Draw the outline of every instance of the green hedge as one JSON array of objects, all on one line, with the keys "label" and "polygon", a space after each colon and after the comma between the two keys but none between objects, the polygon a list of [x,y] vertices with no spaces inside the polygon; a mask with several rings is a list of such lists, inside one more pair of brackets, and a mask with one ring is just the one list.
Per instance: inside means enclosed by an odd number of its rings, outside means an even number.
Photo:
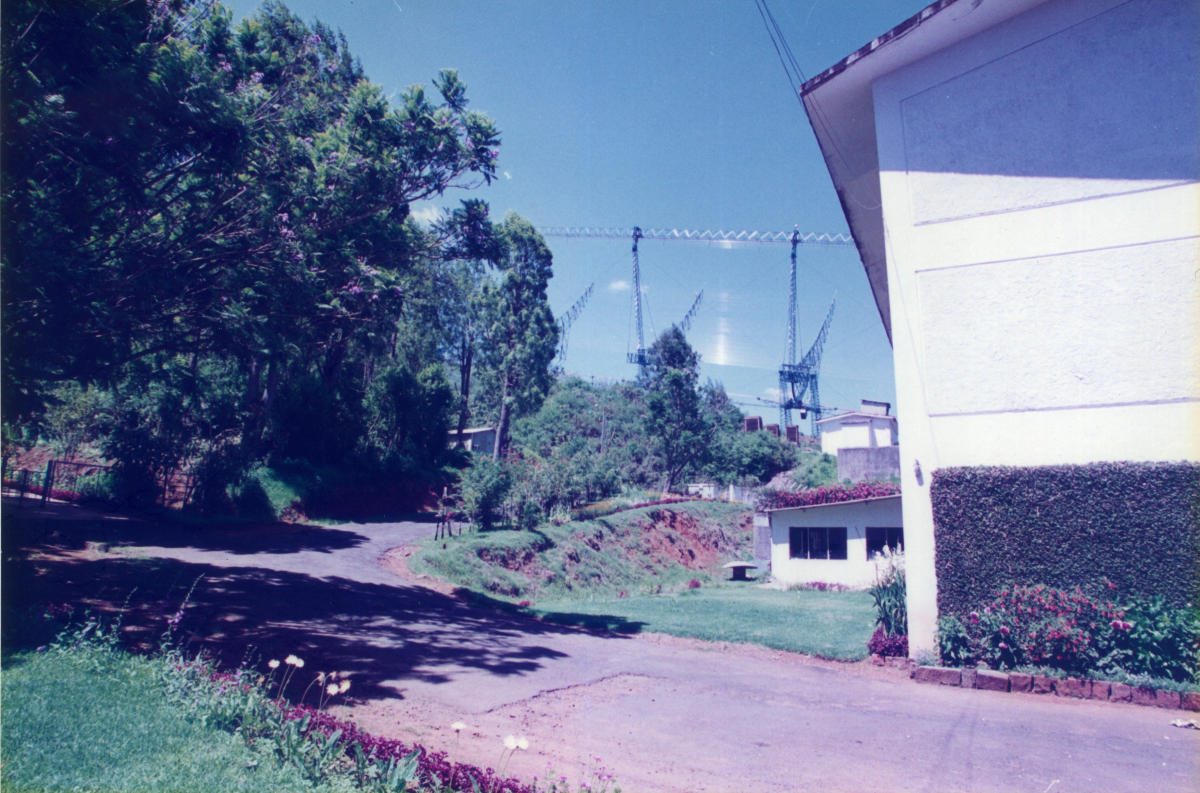
[{"label": "green hedge", "polygon": [[1015,584],[1042,584],[1067,590],[1079,586],[1094,594],[1163,596],[1176,607],[1200,603],[1200,463],[1123,463],[1034,467],[980,467],[940,469],[933,473],[931,489],[935,534],[939,613],[962,616],[992,600],[1000,589]]}]

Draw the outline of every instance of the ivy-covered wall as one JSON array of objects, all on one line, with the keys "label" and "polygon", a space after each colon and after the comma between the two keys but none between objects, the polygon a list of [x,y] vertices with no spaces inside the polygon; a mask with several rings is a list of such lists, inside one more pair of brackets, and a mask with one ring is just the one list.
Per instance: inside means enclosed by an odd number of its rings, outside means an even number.
[{"label": "ivy-covered wall", "polygon": [[1200,603],[1200,463],[1124,463],[1030,467],[967,467],[936,470],[932,476],[931,490],[935,535],[939,614],[963,615],[991,600],[1001,588],[1013,584],[1044,584],[1068,590],[1078,586],[1097,594],[1114,584],[1111,595],[1161,595],[1177,606]]}]

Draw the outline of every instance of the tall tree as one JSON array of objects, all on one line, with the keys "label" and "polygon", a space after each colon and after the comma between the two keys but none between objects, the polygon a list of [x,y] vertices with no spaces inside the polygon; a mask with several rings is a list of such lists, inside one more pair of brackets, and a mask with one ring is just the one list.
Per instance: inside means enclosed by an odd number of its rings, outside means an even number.
[{"label": "tall tree", "polygon": [[673,326],[661,334],[648,351],[649,365],[646,369],[647,409],[644,425],[646,433],[655,440],[664,468],[664,490],[670,491],[689,468],[704,461],[715,429],[713,424],[705,420],[697,387],[700,356],[693,350],[678,326]]},{"label": "tall tree", "polygon": [[[379,87],[369,84],[341,38],[320,25],[307,26],[274,1],[234,29],[228,9],[190,0],[156,3],[18,0],[8,5],[0,40],[5,101],[3,120],[3,389],[8,417],[38,409],[47,382],[113,382],[129,361],[163,352],[233,355],[248,371],[247,398],[253,415],[265,415],[289,360],[314,362],[325,385],[333,385],[353,346],[393,323],[402,303],[401,276],[430,240],[406,222],[409,203],[492,179],[499,134],[489,119],[466,108],[465,88],[452,70],[438,75],[439,105],[414,86],[392,107]],[[249,419],[245,434],[255,438],[262,428]]]},{"label": "tall tree", "polygon": [[559,330],[549,306],[546,291],[552,272],[552,256],[541,235],[529,222],[511,212],[500,228],[504,254],[499,266],[502,274],[500,283],[491,291],[492,319],[487,337],[492,365],[499,379],[499,413],[493,457],[498,460],[508,447],[509,426],[513,418],[537,410],[548,393],[553,382],[550,365],[557,350]]}]

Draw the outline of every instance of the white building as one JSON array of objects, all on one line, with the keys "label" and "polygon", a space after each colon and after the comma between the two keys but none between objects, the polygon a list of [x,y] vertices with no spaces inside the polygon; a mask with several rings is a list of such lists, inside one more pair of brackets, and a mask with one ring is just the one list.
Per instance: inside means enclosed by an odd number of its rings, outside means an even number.
[{"label": "white building", "polygon": [[818,582],[860,588],[869,586],[877,580],[879,555],[885,546],[895,550],[903,545],[902,512],[901,495],[811,506],[768,510],[771,541],[771,572],[774,579],[787,585]]},{"label": "white building", "polygon": [[821,431],[822,452],[836,456],[842,448],[874,448],[897,445],[899,441],[897,420],[895,416],[888,415],[890,404],[863,400],[861,410],[842,413],[818,420]]},{"label": "white building", "polygon": [[[492,453],[494,449],[496,434],[495,428],[490,427],[464,428],[463,435],[463,445],[466,450],[484,453]],[[449,448],[454,448],[458,442],[458,434],[456,430],[448,432],[447,441]]]},{"label": "white building", "polygon": [[933,520],[928,488],[932,471],[948,466],[1081,464],[1096,461],[1200,461],[1200,28],[1195,0],[942,0],[804,84],[802,97],[858,247],[894,352],[898,411],[906,417],[901,464],[911,652],[932,648],[937,614]]}]

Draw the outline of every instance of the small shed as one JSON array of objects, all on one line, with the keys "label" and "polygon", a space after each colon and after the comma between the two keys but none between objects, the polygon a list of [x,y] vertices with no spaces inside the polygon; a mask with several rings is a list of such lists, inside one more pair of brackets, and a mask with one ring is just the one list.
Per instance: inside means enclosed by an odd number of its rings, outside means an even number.
[{"label": "small shed", "polygon": [[[496,437],[496,429],[491,427],[466,428],[463,432],[463,446],[469,451],[475,451],[489,453],[493,451]],[[448,448],[457,447],[458,439],[458,432],[453,430],[448,433]]]},{"label": "small shed", "polygon": [[771,540],[771,571],[776,580],[788,585],[815,582],[865,588],[876,581],[879,561],[886,546],[894,550],[903,546],[903,526],[900,494],[842,502],[767,510]]}]

